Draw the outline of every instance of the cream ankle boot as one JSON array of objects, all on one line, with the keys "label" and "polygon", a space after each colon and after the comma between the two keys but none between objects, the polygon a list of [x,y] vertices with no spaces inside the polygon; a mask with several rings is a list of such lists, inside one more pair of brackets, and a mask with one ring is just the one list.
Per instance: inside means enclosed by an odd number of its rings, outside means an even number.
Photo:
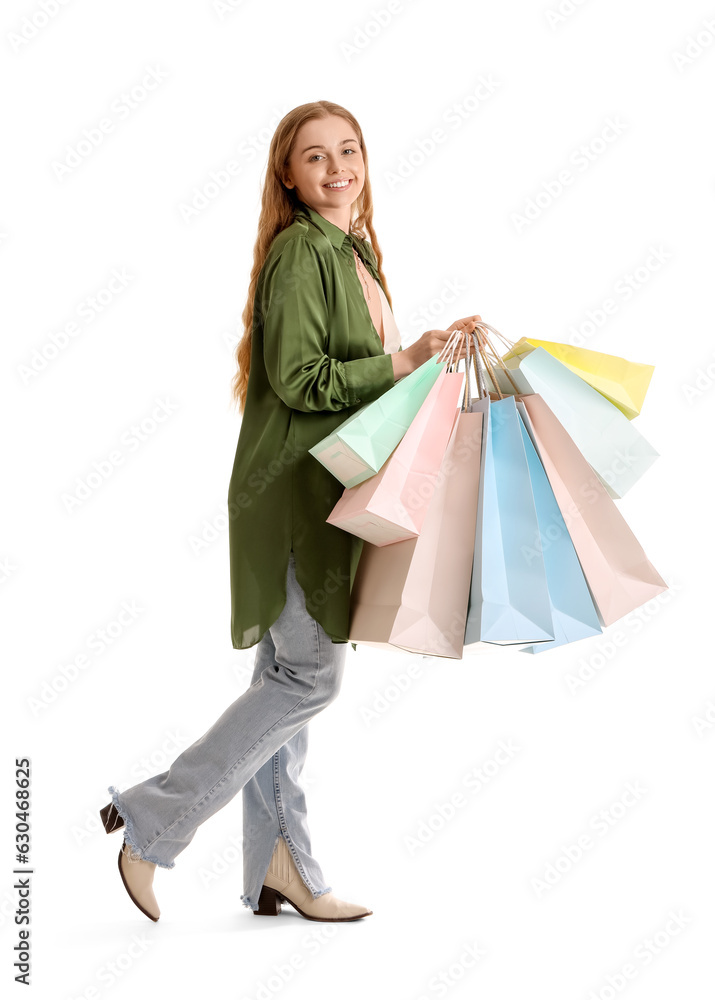
[{"label": "cream ankle boot", "polygon": [[258,909],[253,912],[257,915],[277,915],[281,908],[281,901],[290,903],[300,914],[308,919],[322,921],[347,921],[370,915],[373,911],[358,904],[349,903],[339,899],[329,892],[314,898],[302,879],[284,837],[280,836],[269,865],[258,902]]},{"label": "cream ankle boot", "polygon": [[156,864],[142,859],[132,859],[129,845],[124,843],[118,857],[118,865],[123,884],[131,899],[142,912],[153,921],[158,921],[160,912],[152,886]]}]

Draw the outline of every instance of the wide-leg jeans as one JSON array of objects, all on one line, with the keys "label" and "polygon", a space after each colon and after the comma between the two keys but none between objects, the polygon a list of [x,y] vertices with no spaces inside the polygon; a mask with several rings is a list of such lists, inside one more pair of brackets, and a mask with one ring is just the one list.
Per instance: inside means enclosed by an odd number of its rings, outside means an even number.
[{"label": "wide-leg jeans", "polygon": [[307,612],[304,592],[296,580],[294,555],[291,551],[287,570],[286,603],[279,617],[257,644],[254,670],[250,687],[223,712],[211,728],[176,758],[169,769],[121,792],[110,785],[111,798],[125,823],[123,834],[134,858],[148,860],[164,868],[174,868],[176,858],[190,843],[198,827],[243,790],[243,904],[256,911],[261,888],[278,837],[284,836],[299,873],[314,898],[330,891],[317,860],[312,855],[305,794],[300,781],[308,746],[308,721],[338,697],[343,675],[347,643],[333,643],[320,624]]}]

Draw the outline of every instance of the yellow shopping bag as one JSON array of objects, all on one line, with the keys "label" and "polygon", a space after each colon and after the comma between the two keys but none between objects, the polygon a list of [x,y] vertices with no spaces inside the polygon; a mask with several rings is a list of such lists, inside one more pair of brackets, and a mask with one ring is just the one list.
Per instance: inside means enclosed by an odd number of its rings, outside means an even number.
[{"label": "yellow shopping bag", "polygon": [[605,397],[631,420],[639,414],[654,370],[654,366],[629,361],[619,357],[561,343],[524,337],[502,356],[504,360],[528,353],[540,346],[565,365]]}]

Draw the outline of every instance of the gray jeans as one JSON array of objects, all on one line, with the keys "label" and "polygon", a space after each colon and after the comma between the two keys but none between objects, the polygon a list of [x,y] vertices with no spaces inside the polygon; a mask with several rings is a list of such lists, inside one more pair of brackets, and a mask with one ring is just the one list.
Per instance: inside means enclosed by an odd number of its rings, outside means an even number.
[{"label": "gray jeans", "polygon": [[291,551],[287,575],[287,601],[281,614],[257,645],[254,671],[250,687],[231,704],[208,731],[178,756],[168,770],[120,792],[113,786],[108,787],[116,808],[125,821],[124,837],[136,857],[173,869],[175,857],[189,845],[199,825],[232,800],[238,791],[243,789],[243,904],[255,911],[265,874],[279,836],[284,836],[300,874],[314,898],[329,891],[317,860],[312,856],[305,797],[300,778],[308,746],[308,720],[337,698],[342,681],[347,643],[333,643],[318,622],[307,613],[304,593],[296,580],[294,556]]}]

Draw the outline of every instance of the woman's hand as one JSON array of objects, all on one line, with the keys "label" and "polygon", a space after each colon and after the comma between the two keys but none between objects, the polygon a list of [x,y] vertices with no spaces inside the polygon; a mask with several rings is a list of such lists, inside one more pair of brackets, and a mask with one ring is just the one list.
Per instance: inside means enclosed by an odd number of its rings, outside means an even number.
[{"label": "woman's hand", "polygon": [[[472,334],[476,328],[476,323],[481,322],[481,317],[478,313],[474,315],[455,321],[448,327],[447,333],[451,336],[456,331],[460,331],[464,334]],[[453,362],[466,357],[466,350],[465,339],[463,339],[459,349],[454,351]],[[473,343],[470,343],[470,351],[474,350]]]},{"label": "woman's hand", "polygon": [[476,324],[482,322],[482,318],[478,313],[474,316],[467,316],[463,319],[456,319],[452,325],[447,327],[447,332],[452,333],[456,330],[464,330],[465,333],[473,333],[476,328]]},{"label": "woman's hand", "polygon": [[[417,341],[407,348],[392,354],[395,381],[415,370],[430,358],[441,352],[454,331],[461,330],[470,334],[475,328],[475,323],[481,321],[481,316],[478,314],[455,321],[447,330],[430,330],[424,333]],[[466,356],[466,348],[464,340],[459,349],[455,350],[452,360],[456,361]]]},{"label": "woman's hand", "polygon": [[471,316],[455,321],[448,328],[448,332],[452,332],[459,329],[469,333],[474,331],[476,323],[481,322],[481,317],[478,313],[473,316]]}]

